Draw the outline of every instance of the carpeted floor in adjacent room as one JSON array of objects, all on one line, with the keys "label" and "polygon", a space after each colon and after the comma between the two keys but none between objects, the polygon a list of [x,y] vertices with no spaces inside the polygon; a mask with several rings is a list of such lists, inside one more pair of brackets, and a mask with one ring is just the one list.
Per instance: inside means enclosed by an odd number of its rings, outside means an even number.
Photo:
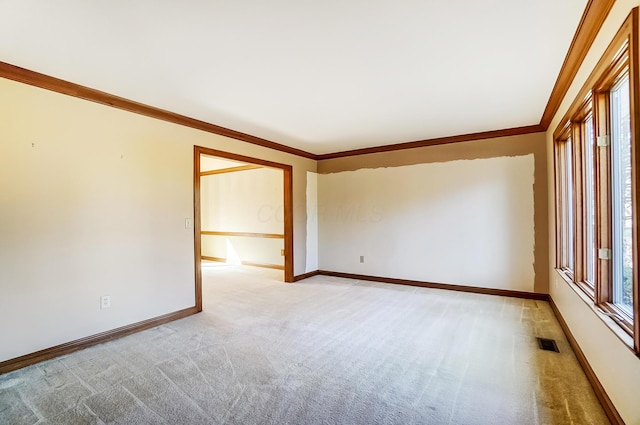
[{"label": "carpeted floor in adjacent room", "polygon": [[[291,285],[277,281],[282,272],[237,267],[204,267],[204,313],[0,376],[0,424],[305,424],[581,424],[609,424],[547,302],[392,285],[318,276]],[[540,351],[535,340],[537,336],[556,339],[561,353]]]}]

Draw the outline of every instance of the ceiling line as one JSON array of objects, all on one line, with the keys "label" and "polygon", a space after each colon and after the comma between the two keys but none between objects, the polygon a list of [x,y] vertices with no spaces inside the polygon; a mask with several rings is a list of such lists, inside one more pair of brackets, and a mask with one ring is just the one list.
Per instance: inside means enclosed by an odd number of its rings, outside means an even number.
[{"label": "ceiling line", "polygon": [[541,126],[546,130],[549,126],[579,69],[609,13],[613,6],[616,0],[589,0],[572,41],[549,99],[540,122]]},{"label": "ceiling line", "polygon": [[0,61],[0,77],[71,96],[196,129],[302,157],[315,160],[320,160],[429,146],[532,133],[546,131],[561,102],[613,5],[616,0],[589,0],[575,34],[539,124],[520,127],[429,139],[323,154],[316,154],[258,137],[134,101],[6,63]]},{"label": "ceiling line", "polygon": [[346,151],[317,155],[317,159],[321,160],[360,155],[361,155],[424,147],[453,143],[467,142],[477,140],[528,134],[546,131],[540,124],[505,129],[480,132],[461,135],[443,137],[381,146],[350,150]]},{"label": "ceiling line", "polygon": [[135,113],[215,134],[220,135],[287,153],[315,160],[316,155],[309,152],[223,127],[134,101],[60,79],[6,63],[0,61],[0,77],[63,94],[102,104]]}]

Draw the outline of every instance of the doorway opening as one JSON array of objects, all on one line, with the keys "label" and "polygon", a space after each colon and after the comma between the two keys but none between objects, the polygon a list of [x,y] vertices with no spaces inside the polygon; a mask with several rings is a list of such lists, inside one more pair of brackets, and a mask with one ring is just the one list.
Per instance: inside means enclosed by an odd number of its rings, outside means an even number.
[{"label": "doorway opening", "polygon": [[203,147],[194,146],[194,233],[196,304],[198,311],[202,311],[202,261],[212,265],[235,265],[239,267],[251,266],[274,270],[283,270],[284,282],[293,282],[293,235],[292,166]]}]

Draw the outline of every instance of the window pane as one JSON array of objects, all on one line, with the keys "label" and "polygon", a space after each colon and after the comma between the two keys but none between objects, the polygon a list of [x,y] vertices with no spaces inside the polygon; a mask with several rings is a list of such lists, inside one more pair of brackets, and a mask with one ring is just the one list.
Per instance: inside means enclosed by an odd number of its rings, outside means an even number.
[{"label": "window pane", "polygon": [[586,200],[586,256],[585,260],[586,264],[586,278],[589,283],[595,283],[595,264],[596,260],[595,239],[595,164],[594,160],[595,144],[592,115],[589,115],[586,119],[584,125],[584,136],[585,156]]},{"label": "window pane", "polygon": [[574,208],[573,179],[573,160],[572,156],[573,152],[571,138],[569,138],[565,144],[567,163],[566,174],[567,188],[567,192],[565,201],[567,206],[567,217],[565,218],[567,242],[567,266],[570,270],[574,270],[574,216],[573,212]]},{"label": "window pane", "polygon": [[632,210],[630,115],[630,91],[628,75],[624,75],[611,90],[611,147],[613,176],[612,181],[613,221],[613,303],[631,316],[633,311],[632,306],[633,257]]}]

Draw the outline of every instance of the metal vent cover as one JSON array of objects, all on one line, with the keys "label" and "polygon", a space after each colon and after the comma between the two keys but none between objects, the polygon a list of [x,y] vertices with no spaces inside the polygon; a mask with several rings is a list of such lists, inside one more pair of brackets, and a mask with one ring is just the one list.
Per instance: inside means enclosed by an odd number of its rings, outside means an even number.
[{"label": "metal vent cover", "polygon": [[540,349],[547,351],[559,352],[557,345],[555,340],[551,339],[543,338],[538,338],[540,337],[537,338],[538,344]]}]

